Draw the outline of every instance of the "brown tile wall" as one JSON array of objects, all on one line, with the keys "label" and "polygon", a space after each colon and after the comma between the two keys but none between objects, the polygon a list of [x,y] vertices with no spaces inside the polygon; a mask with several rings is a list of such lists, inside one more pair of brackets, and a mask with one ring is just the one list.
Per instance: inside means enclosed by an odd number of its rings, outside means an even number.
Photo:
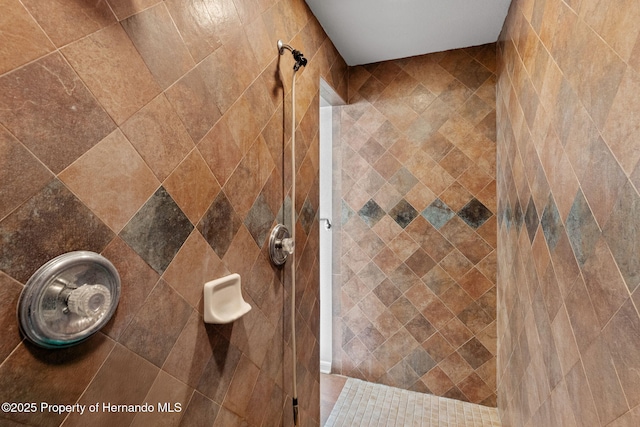
[{"label": "brown tile wall", "polygon": [[[274,222],[283,222],[283,198],[291,182],[288,152],[290,136],[290,94],[293,59],[277,55],[276,42],[280,38],[304,52],[310,64],[298,74],[297,124],[298,236],[298,385],[302,425],[319,424],[318,298],[317,233],[319,79],[324,78],[345,99],[347,95],[346,65],[302,0],[114,0],[87,2],[72,0],[6,0],[1,2],[0,35],[0,377],[0,401],[21,402],[134,404],[168,402],[181,404],[182,412],[161,416],[163,425],[291,425],[291,362],[288,275],[271,267],[266,249],[268,233]],[[93,250],[112,260],[122,276],[122,299],[113,320],[86,343],[66,350],[40,350],[21,338],[15,319],[16,301],[25,283],[38,267],[55,256],[73,250]],[[233,272],[241,273],[245,298],[254,309],[232,325],[203,325],[202,314],[202,283]],[[158,425],[158,414],[104,413],[90,414],[0,413],[0,424],[59,425]]]},{"label": "brown tile wall", "polygon": [[640,426],[640,318],[637,308],[640,301],[639,283],[640,201],[640,133],[638,129],[640,77],[640,5],[637,1],[571,0],[513,0],[499,43],[497,105],[498,141],[498,343],[498,403],[504,426]]},{"label": "brown tile wall", "polygon": [[496,402],[496,287],[495,78],[495,48],[494,44],[356,67],[349,69],[349,105],[341,107],[342,177],[341,290],[338,297],[341,325],[334,329],[334,371],[349,376],[408,389],[494,406]]}]

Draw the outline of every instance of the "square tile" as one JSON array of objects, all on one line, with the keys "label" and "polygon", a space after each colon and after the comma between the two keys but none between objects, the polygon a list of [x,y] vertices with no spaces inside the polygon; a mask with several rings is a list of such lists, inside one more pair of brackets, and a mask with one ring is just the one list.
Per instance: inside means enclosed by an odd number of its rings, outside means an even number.
[{"label": "square tile", "polygon": [[160,187],[133,217],[119,235],[130,246],[157,272],[162,275],[182,246],[194,227],[186,216],[163,187]]}]

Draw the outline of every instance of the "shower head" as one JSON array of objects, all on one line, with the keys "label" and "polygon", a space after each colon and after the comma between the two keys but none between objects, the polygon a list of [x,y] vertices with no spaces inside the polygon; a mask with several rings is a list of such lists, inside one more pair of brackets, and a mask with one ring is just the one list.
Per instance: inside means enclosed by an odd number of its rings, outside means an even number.
[{"label": "shower head", "polygon": [[289,45],[282,42],[282,40],[278,40],[277,44],[278,50],[280,55],[283,55],[285,49],[291,51],[295,61],[294,68],[293,66],[294,71],[298,71],[302,67],[307,65],[307,60],[301,52],[293,48]]}]

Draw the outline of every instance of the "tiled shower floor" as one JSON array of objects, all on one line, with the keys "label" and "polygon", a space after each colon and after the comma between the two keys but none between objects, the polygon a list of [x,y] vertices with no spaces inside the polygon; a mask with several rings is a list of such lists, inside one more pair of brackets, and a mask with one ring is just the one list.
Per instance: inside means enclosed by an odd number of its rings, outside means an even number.
[{"label": "tiled shower floor", "polygon": [[416,392],[409,391],[349,378],[345,383],[335,404],[324,425],[326,427],[384,426],[389,427],[393,426],[402,427],[414,426],[419,427],[500,427],[500,423],[497,409]]}]

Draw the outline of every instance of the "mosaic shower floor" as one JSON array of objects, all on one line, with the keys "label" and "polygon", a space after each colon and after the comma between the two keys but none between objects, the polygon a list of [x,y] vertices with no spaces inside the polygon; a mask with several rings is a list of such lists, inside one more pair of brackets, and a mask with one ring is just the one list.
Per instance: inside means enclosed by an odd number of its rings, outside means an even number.
[{"label": "mosaic shower floor", "polygon": [[383,385],[370,383],[356,379],[348,378],[326,422],[324,427],[354,427],[358,426],[367,427],[381,426],[390,427],[394,426],[401,427],[501,427],[497,409],[441,397],[399,389]]}]

